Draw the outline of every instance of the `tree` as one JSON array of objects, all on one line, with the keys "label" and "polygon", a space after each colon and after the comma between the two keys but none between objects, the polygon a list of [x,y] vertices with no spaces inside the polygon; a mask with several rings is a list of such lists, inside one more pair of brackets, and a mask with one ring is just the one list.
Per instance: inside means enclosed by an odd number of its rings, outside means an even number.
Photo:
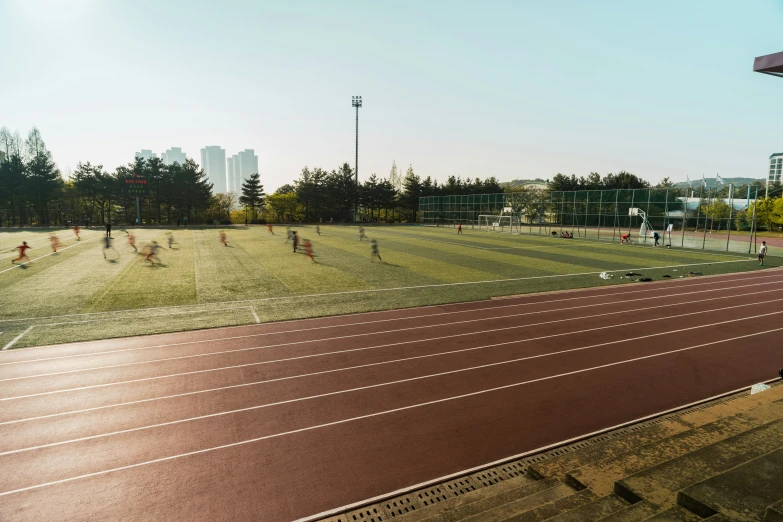
[{"label": "tree", "polygon": [[256,209],[263,205],[265,193],[260,182],[260,174],[255,173],[242,183],[242,196],[239,198],[239,202],[244,205],[251,207],[253,221],[255,221],[257,217]]},{"label": "tree", "polygon": [[400,198],[402,206],[410,211],[409,221],[417,222],[417,214],[419,206],[419,200],[422,195],[422,184],[420,179],[414,172],[412,166],[410,166],[403,181],[404,190]]},{"label": "tree", "polygon": [[222,221],[231,219],[231,213],[236,205],[237,199],[236,193],[231,192],[219,193],[211,196],[209,205],[206,213],[208,218],[213,221],[215,220]]},{"label": "tree", "polygon": [[302,207],[295,192],[291,192],[281,193],[278,191],[273,194],[266,197],[267,206],[275,215],[275,221],[295,221],[300,219],[302,214]]},{"label": "tree", "polygon": [[402,188],[403,179],[398,170],[396,165],[396,161],[393,160],[393,163],[388,180],[396,191],[401,192]]},{"label": "tree", "polygon": [[675,186],[675,183],[667,176],[662,179],[656,186],[656,188],[671,188]]}]

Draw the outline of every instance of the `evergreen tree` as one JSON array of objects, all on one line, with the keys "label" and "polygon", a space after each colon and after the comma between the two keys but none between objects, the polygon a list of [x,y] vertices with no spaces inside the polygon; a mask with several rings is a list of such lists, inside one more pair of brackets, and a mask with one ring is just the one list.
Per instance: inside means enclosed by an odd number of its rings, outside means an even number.
[{"label": "evergreen tree", "polygon": [[260,182],[260,176],[258,173],[254,173],[242,183],[242,195],[239,199],[240,203],[251,208],[253,221],[255,221],[257,217],[256,209],[261,207],[263,205],[265,193]]}]

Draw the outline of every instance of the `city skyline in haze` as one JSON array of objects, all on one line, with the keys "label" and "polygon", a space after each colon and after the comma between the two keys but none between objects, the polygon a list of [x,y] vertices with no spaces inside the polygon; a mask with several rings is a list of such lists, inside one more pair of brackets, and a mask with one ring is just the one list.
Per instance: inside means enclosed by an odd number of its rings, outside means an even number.
[{"label": "city skyline in haze", "polygon": [[388,176],[394,159],[403,172],[410,163],[417,174],[445,181],[446,177],[551,178],[557,173],[583,175],[627,170],[653,183],[667,176],[677,181],[705,176],[764,178],[771,154],[783,150],[781,88],[776,78],[752,73],[753,57],[780,51],[783,0],[631,3],[609,0],[594,5],[582,2],[400,2],[393,4],[294,2],[284,4],[248,2],[205,3],[110,0],[0,0],[0,46],[11,50],[0,64],[4,92],[0,98],[0,124],[23,135],[37,125],[62,172],[88,161],[111,170],[130,162],[141,147],[161,153],[175,143],[199,162],[199,150],[214,143],[229,151],[260,150],[259,169],[267,193],[296,179],[304,166],[334,169],[344,162],[354,165],[354,113],[349,102],[354,94],[364,97],[359,117],[359,177]]}]

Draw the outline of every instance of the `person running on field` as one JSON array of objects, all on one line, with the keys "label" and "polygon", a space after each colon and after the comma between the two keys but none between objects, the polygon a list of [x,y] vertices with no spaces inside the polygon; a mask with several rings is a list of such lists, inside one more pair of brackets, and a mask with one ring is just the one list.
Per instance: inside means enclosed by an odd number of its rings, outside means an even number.
[{"label": "person running on field", "polygon": [[311,260],[311,261],[315,262],[313,251],[312,243],[308,239],[304,239],[303,244],[304,250],[305,248],[305,253]]},{"label": "person running on field", "polygon": [[73,228],[73,230],[77,238],[77,240],[80,240],[80,228],[78,225],[74,225]]},{"label": "person running on field", "polygon": [[171,232],[167,232],[167,236],[168,246],[169,249],[172,249],[172,245],[174,244],[174,240],[173,235]]},{"label": "person running on field", "polygon": [[377,241],[375,239],[371,240],[371,262],[373,261],[376,256],[380,261],[382,261],[381,257],[379,253],[379,249]]},{"label": "person running on field", "polygon": [[221,231],[219,235],[219,240],[223,245],[227,247],[227,237],[225,232],[223,231]]},{"label": "person running on field", "polygon": [[316,231],[319,236],[321,235],[320,226],[320,224],[317,224],[316,227]]},{"label": "person running on field", "polygon": [[621,236],[621,244],[630,242],[630,233],[626,233]]},{"label": "person running on field", "polygon": [[268,231],[270,234],[275,235],[273,229],[273,225],[270,223],[268,223]]},{"label": "person running on field", "polygon": [[111,244],[112,239],[111,237],[107,235],[104,239],[104,243],[103,256],[106,260],[107,256],[106,253],[108,249],[113,249],[112,245]]},{"label": "person running on field", "polygon": [[138,248],[136,246],[136,239],[134,234],[132,233],[128,233],[127,241],[129,246],[133,247],[136,252],[138,252]]},{"label": "person running on field", "polygon": [[653,236],[654,240],[654,247],[656,247],[660,246],[659,244],[660,234],[659,236],[658,232],[654,232]]},{"label": "person running on field", "polygon": [[461,223],[458,223],[457,230],[458,235],[461,234],[462,234],[462,227]]},{"label": "person running on field", "polygon": [[762,266],[767,253],[767,246],[765,241],[762,241],[762,245],[760,249],[758,254],[759,266]]},{"label": "person running on field", "polygon": [[363,241],[363,239],[367,238],[366,233],[365,235],[365,230],[363,226],[360,226],[359,229],[359,240],[362,241]]},{"label": "person running on field", "polygon": [[57,248],[61,246],[62,246],[57,235],[53,234],[49,237],[51,245],[53,252],[53,253],[57,253]]},{"label": "person running on field", "polygon": [[160,261],[158,256],[158,252],[160,247],[155,240],[152,244],[145,247],[146,254],[145,261],[148,261],[154,264],[156,259],[159,263]]},{"label": "person running on field", "polygon": [[107,222],[106,225],[106,237],[111,237],[111,228],[112,226],[110,222]]},{"label": "person running on field", "polygon": [[297,248],[299,244],[299,237],[296,231],[292,231],[293,248],[293,252],[296,253],[297,252]]},{"label": "person running on field", "polygon": [[20,261],[23,259],[27,259],[29,262],[30,258],[27,256],[26,251],[31,248],[25,241],[19,246],[14,249],[19,250],[19,256],[11,261],[13,265],[16,261]]}]

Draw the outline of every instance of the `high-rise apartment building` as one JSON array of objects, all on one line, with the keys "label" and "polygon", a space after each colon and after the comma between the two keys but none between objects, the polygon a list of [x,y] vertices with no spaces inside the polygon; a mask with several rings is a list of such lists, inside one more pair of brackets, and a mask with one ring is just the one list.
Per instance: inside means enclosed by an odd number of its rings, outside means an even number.
[{"label": "high-rise apartment building", "polygon": [[161,158],[165,165],[171,165],[176,162],[181,165],[185,163],[186,159],[186,154],[178,147],[172,147],[165,152],[161,154]]},{"label": "high-rise apartment building", "polygon": [[258,156],[255,155],[253,149],[246,149],[238,153],[239,163],[239,174],[240,184],[247,179],[253,174],[258,173]]},{"label": "high-rise apartment building", "polygon": [[769,185],[773,183],[783,181],[781,175],[783,171],[783,153],[775,153],[770,156],[769,171],[767,179],[767,193],[769,190]]},{"label": "high-rise apartment building", "polygon": [[227,167],[227,190],[230,192],[240,193],[243,181],[247,179],[253,174],[258,173],[258,156],[255,155],[253,149],[246,149],[227,159],[226,163]]},{"label": "high-rise apartment building", "polygon": [[226,170],[227,164],[225,150],[218,146],[208,146],[201,149],[201,166],[204,170],[213,186],[213,193],[223,193],[227,192],[227,175]]},{"label": "high-rise apartment building", "polygon": [[153,152],[150,150],[143,149],[139,152],[135,152],[135,158],[142,158],[146,160],[152,159],[153,158],[157,158],[157,154]]}]

